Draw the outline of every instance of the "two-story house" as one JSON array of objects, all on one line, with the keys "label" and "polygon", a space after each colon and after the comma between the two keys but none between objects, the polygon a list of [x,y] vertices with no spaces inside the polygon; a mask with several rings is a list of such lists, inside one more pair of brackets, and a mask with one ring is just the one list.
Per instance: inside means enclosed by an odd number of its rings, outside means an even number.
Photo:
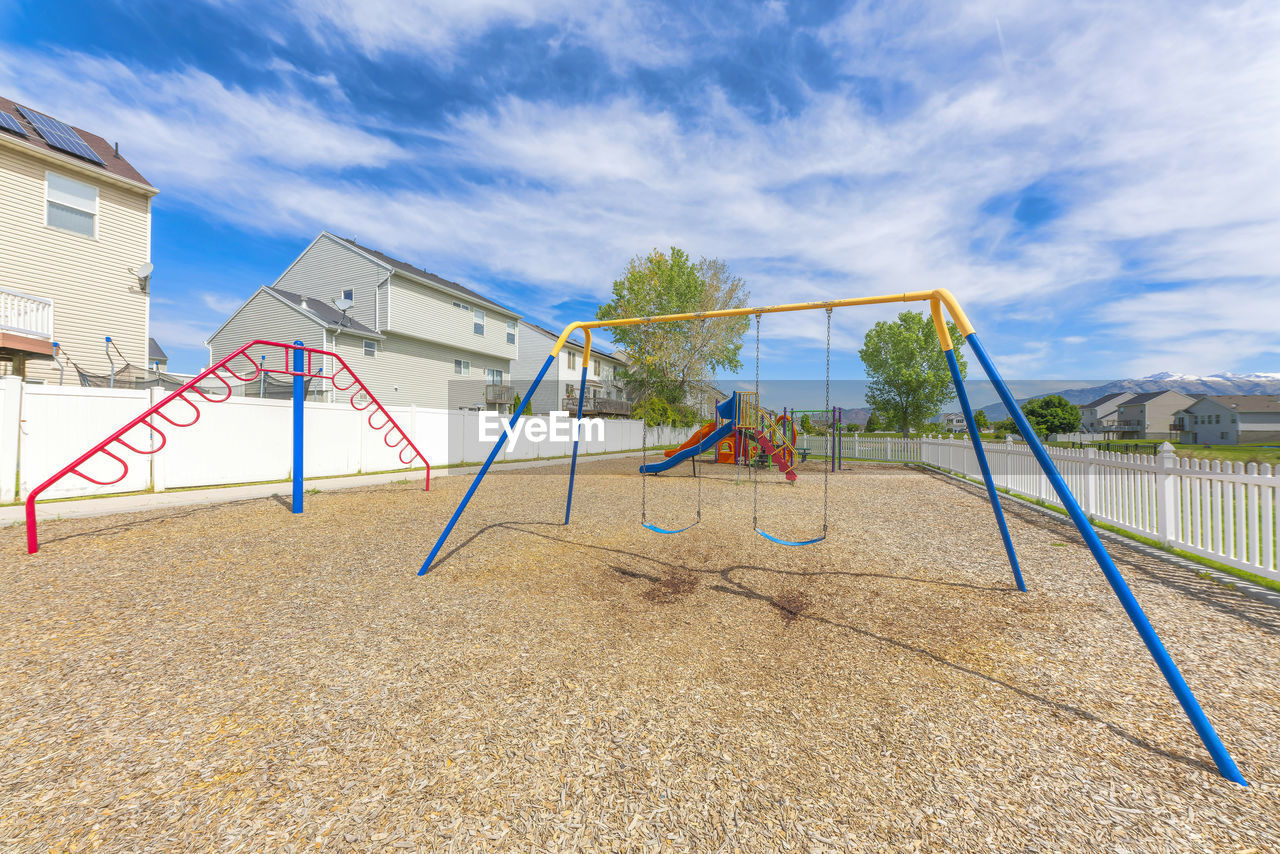
[{"label": "two-story house", "polygon": [[1251,444],[1280,442],[1280,398],[1274,395],[1234,395],[1230,396],[1206,396],[1175,413],[1173,429],[1180,432],[1182,442],[1197,444]]},{"label": "two-story house", "polygon": [[1154,441],[1166,440],[1177,441],[1180,437],[1173,427],[1174,413],[1191,404],[1196,398],[1175,391],[1165,390],[1138,394],[1121,403],[1117,410],[1116,423],[1121,439],[1132,439]]},{"label": "two-story house", "polygon": [[116,370],[126,362],[139,371],[148,367],[151,201],[157,190],[109,143],[102,138],[0,96],[0,373],[23,376],[28,382],[80,383],[76,370],[102,376],[112,371],[105,338],[112,338]]},{"label": "two-story house", "polygon": [[1081,413],[1081,431],[1087,433],[1108,433],[1115,432],[1119,429],[1117,423],[1119,407],[1134,397],[1134,393],[1120,392],[1105,395],[1088,403],[1077,406]]},{"label": "two-story house", "polygon": [[[604,348],[598,348],[594,340],[583,402],[583,416],[630,415],[630,404],[617,371],[627,364],[620,354]],[[550,369],[529,403],[532,414],[543,414],[553,411],[576,412],[582,377],[583,342],[571,338],[562,349],[556,365]],[[523,394],[544,364],[552,346],[559,336],[546,328],[524,320],[520,322],[519,355],[513,367],[514,380],[517,392]]]},{"label": "two-story house", "polygon": [[[207,341],[212,365],[254,338],[289,343],[299,339],[309,346],[338,353],[383,403],[506,411],[515,393],[510,383],[511,364],[518,354],[519,314],[473,290],[345,238],[323,231],[272,285],[257,290]],[[326,380],[312,380],[308,395],[333,398],[336,394]]]}]

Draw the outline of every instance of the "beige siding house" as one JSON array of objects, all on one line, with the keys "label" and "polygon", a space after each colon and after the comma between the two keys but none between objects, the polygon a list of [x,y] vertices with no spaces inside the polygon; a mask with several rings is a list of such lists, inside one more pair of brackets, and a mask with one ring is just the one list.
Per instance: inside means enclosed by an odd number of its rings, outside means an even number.
[{"label": "beige siding house", "polygon": [[1195,398],[1178,392],[1168,390],[1137,394],[1118,405],[1115,421],[1121,439],[1136,439],[1156,441],[1165,440],[1178,441],[1180,435],[1175,423],[1174,413],[1191,404]]},{"label": "beige siding house", "polygon": [[[577,398],[582,381],[582,367],[583,345],[581,340],[569,339],[562,349],[555,366],[550,368],[530,402],[532,414],[543,414],[553,411],[576,412]],[[626,366],[626,362],[612,351],[593,348],[591,362],[588,366],[586,392],[583,402],[583,416],[629,415],[630,408],[618,370]],[[526,321],[520,321],[519,356],[513,368],[517,393],[524,394],[543,365],[558,336],[557,332]]]},{"label": "beige siding house", "polygon": [[[470,289],[349,240],[324,231],[271,286],[261,288],[206,341],[215,362],[253,339],[304,343],[338,353],[383,403],[506,411],[512,399],[511,364],[518,351],[519,314]],[[338,399],[327,381],[312,384],[312,393]],[[338,307],[351,300],[345,313]]]},{"label": "beige siding house", "polygon": [[149,280],[134,273],[150,260],[150,201],[157,191],[105,139],[78,128],[70,129],[85,146],[80,156],[59,149],[41,134],[57,124],[42,114],[0,96],[0,373],[19,374],[34,382],[59,382],[59,371],[52,352],[56,341],[66,384],[79,383],[74,366],[94,375],[110,373],[105,340],[109,335],[119,352],[112,355],[118,370],[123,360],[141,371],[148,367]]}]

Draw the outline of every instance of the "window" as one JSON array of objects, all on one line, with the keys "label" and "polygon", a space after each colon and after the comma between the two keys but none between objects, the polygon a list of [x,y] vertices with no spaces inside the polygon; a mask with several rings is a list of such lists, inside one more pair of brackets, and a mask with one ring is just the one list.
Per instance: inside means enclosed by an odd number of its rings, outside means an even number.
[{"label": "window", "polygon": [[461,310],[469,312],[471,311],[471,307],[464,303],[457,301],[452,302],[453,307],[457,308]]},{"label": "window", "polygon": [[506,341],[508,345],[516,345],[516,337],[517,323],[514,321],[507,321],[506,326]]},{"label": "window", "polygon": [[593,375],[597,377],[601,376],[601,365],[599,359],[593,359],[592,361]]},{"label": "window", "polygon": [[1224,431],[1220,433],[1220,438],[1224,440],[1228,439],[1228,432]]},{"label": "window", "polygon": [[503,385],[503,371],[499,369],[486,369],[486,376],[490,385]]},{"label": "window", "polygon": [[344,289],[342,292],[342,298],[346,300],[354,302],[354,289]]},{"label": "window", "polygon": [[55,228],[93,238],[97,235],[98,191],[95,187],[51,172],[46,172],[46,225]]},{"label": "window", "polygon": [[571,351],[566,351],[567,367],[571,370],[576,368],[577,357],[575,352]]},{"label": "window", "polygon": [[471,366],[469,360],[455,359],[454,362],[454,370],[455,374],[463,376],[469,376]]},{"label": "window", "polygon": [[474,312],[473,332],[477,335],[483,336],[485,332],[485,314],[483,310],[477,309]]},{"label": "window", "polygon": [[1219,424],[1220,422],[1220,414],[1215,414],[1214,417],[1214,424]]},{"label": "window", "polygon": [[374,340],[369,340],[367,339],[363,341],[363,347],[364,355],[370,357],[376,356],[377,352],[377,342]]}]

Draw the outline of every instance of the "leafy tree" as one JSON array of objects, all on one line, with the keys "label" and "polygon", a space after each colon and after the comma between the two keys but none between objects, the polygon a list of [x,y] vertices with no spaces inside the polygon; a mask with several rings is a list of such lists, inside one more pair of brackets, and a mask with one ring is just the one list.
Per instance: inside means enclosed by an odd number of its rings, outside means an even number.
[{"label": "leafy tree", "polygon": [[979,431],[983,431],[989,428],[990,423],[985,411],[980,409],[974,413],[974,421],[976,426]]},{"label": "leafy tree", "polygon": [[671,407],[672,414],[672,418],[671,422],[673,426],[680,428],[693,427],[699,420],[697,410],[691,406],[683,404],[676,404]]},{"label": "leafy tree", "polygon": [[672,419],[672,410],[670,404],[661,397],[651,396],[634,405],[632,409],[632,417],[643,420],[647,426],[654,427],[669,423]]},{"label": "leafy tree", "polygon": [[1030,400],[1023,404],[1021,408],[1028,421],[1041,437],[1053,433],[1064,433],[1076,431],[1081,423],[1081,414],[1078,408],[1060,395],[1056,394]]},{"label": "leafy tree", "polygon": [[814,427],[810,414],[803,414],[800,421],[800,429],[803,434],[813,435],[818,432]]},{"label": "leafy tree", "polygon": [[[869,379],[866,401],[904,436],[938,415],[944,405],[954,394],[949,368],[931,319],[917,312],[903,311],[894,322],[880,321],[865,336],[863,346],[859,352]],[[968,365],[958,348],[955,352],[962,379],[966,374]],[[962,341],[958,328],[948,321],[948,327],[953,343]]]},{"label": "leafy tree", "polygon": [[[611,337],[630,355],[631,365],[619,371],[620,378],[638,399],[656,395],[671,403],[682,403],[694,392],[710,390],[716,370],[737,371],[742,365],[739,354],[750,319],[744,316],[612,328]],[[750,294],[741,278],[733,276],[723,260],[703,258],[694,263],[684,251],[672,246],[669,255],[658,250],[630,260],[621,277],[612,284],[612,301],[597,308],[596,319],[606,320],[745,307]]]},{"label": "leafy tree", "polygon": [[878,414],[873,412],[868,419],[865,426],[865,433],[880,432],[883,426],[879,417]]},{"label": "leafy tree", "polygon": [[1010,416],[995,423],[991,426],[998,434],[1019,433],[1016,422]]},{"label": "leafy tree", "polygon": [[845,432],[850,433],[855,433],[859,431],[859,425],[855,423],[851,422],[845,425]]},{"label": "leafy tree", "polygon": [[[522,399],[519,394],[515,394],[511,408],[512,412],[519,411]],[[525,404],[521,415],[525,416],[533,414],[531,413],[531,402]]]}]

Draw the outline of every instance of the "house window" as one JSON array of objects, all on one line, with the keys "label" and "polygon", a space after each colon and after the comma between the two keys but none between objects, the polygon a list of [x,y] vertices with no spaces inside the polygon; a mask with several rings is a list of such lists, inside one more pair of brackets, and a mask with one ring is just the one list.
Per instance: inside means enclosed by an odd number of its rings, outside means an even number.
[{"label": "house window", "polygon": [[471,365],[468,360],[456,359],[454,361],[454,370],[455,374],[463,376],[469,376]]},{"label": "house window", "polygon": [[46,172],[46,225],[58,229],[93,238],[97,235],[98,191],[95,187],[51,172]]},{"label": "house window", "polygon": [[364,355],[370,357],[376,356],[377,352],[377,342],[374,340],[369,340],[367,339],[363,341],[363,347]]},{"label": "house window", "polygon": [[1226,440],[1228,437],[1228,432],[1224,431],[1220,433],[1220,439]]},{"label": "house window", "polygon": [[457,301],[452,302],[453,307],[457,308],[461,310],[469,312],[471,311],[471,307],[464,303]]},{"label": "house window", "polygon": [[506,324],[506,339],[508,345],[516,345],[516,337],[517,325],[515,321],[508,321]]},{"label": "house window", "polygon": [[567,367],[571,370],[575,369],[577,360],[576,353],[572,351],[566,351]]},{"label": "house window", "polygon": [[597,377],[601,376],[601,365],[599,359],[593,359],[592,361],[593,375]]},{"label": "house window", "polygon": [[483,310],[475,309],[473,317],[474,317],[473,330],[476,335],[484,336],[485,330],[485,314]]},{"label": "house window", "polygon": [[1219,424],[1220,422],[1220,414],[1215,414],[1214,417],[1214,424]]},{"label": "house window", "polygon": [[344,289],[342,292],[342,298],[349,301],[354,302],[354,289]]},{"label": "house window", "polygon": [[499,369],[486,369],[486,376],[489,384],[494,385],[503,385],[503,371]]}]

